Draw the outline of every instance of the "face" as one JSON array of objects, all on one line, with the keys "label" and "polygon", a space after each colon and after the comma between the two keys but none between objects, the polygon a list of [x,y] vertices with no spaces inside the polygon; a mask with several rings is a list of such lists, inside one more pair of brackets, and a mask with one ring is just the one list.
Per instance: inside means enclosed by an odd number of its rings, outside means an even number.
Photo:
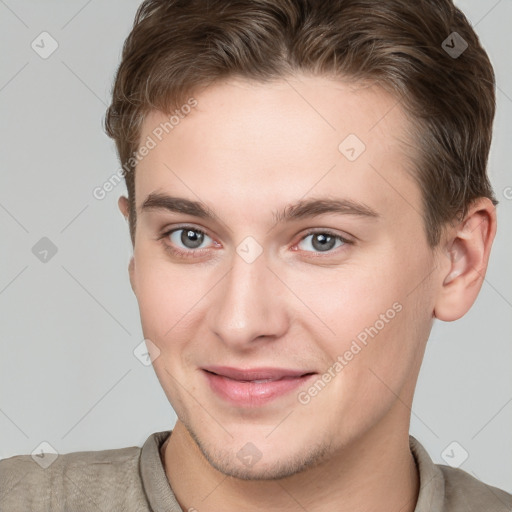
[{"label": "face", "polygon": [[372,434],[408,431],[412,394],[433,319],[435,254],[428,248],[421,215],[421,192],[410,176],[402,141],[407,141],[408,123],[396,99],[376,87],[362,87],[322,78],[303,77],[264,84],[234,80],[218,83],[195,96],[198,105],[164,136],[155,137],[155,129],[170,118],[156,111],[145,119],[140,141],[157,141],[135,170],[137,223],[131,281],[138,300],[144,336],[156,347],[153,365],[159,380],[178,417],[211,464],[223,473],[247,479],[278,478],[299,472]]}]

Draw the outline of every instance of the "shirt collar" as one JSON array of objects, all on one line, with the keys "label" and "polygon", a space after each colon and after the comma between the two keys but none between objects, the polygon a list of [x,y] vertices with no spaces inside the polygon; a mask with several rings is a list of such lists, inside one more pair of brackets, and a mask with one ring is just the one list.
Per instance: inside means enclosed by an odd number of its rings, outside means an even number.
[{"label": "shirt collar", "polygon": [[[140,461],[140,471],[144,489],[151,508],[154,512],[182,512],[167,478],[160,452],[161,447],[172,431],[168,430],[151,434],[142,447]],[[433,462],[426,450],[417,439],[409,434],[409,445],[417,466],[419,474],[420,486],[418,498],[414,512],[426,512],[435,511],[442,512],[444,501],[444,478],[441,470]]]},{"label": "shirt collar", "polygon": [[434,464],[428,453],[418,440],[409,434],[409,445],[417,466],[419,474],[419,493],[417,503],[414,512],[426,512],[435,511],[442,512],[444,507],[444,494],[445,490],[443,473],[438,466]]},{"label": "shirt collar", "polygon": [[142,447],[140,458],[140,470],[142,482],[147,499],[153,512],[183,512],[171,488],[165,472],[163,462],[160,456],[160,448],[172,431],[163,431],[151,434]]}]

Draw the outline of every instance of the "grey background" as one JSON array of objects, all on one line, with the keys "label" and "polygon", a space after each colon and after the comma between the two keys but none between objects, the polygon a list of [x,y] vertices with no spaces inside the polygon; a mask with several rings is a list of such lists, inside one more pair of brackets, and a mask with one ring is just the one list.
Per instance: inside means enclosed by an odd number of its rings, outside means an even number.
[{"label": "grey background", "polygon": [[[128,35],[139,0],[80,1],[0,0],[0,109],[1,150],[0,155],[0,331],[0,458],[31,452],[43,441],[49,442],[59,453],[138,446],[153,432],[172,428],[176,419],[151,366],[145,367],[132,353],[143,339],[136,300],[130,287],[127,270],[131,250],[128,227],[117,208],[117,198],[126,191],[123,183],[100,202],[91,193],[119,168],[113,143],[103,132],[102,123],[123,41]],[[510,168],[510,151],[512,108],[512,71],[510,61],[512,9],[511,0],[467,0],[457,2],[472,22],[495,66],[498,86],[494,142],[490,158],[490,176],[498,198],[498,230],[486,279],[477,302],[465,317],[453,323],[436,322],[427,349],[412,410],[411,432],[423,443],[436,463],[442,463],[446,447],[457,441],[451,457],[469,456],[460,467],[486,482],[512,492],[512,379],[511,375],[512,279],[512,174]],[[30,45],[44,30],[50,33],[60,46],[48,59],[42,59]],[[31,250],[45,236],[57,247],[57,253],[43,264]]]}]

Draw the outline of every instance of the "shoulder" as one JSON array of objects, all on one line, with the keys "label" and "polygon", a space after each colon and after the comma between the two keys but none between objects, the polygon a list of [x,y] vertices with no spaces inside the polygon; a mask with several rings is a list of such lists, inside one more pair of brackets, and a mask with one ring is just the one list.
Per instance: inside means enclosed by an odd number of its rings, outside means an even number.
[{"label": "shoulder", "polygon": [[438,464],[437,466],[443,475],[445,484],[445,508],[448,512],[471,511],[478,512],[482,511],[489,512],[512,512],[512,495],[503,490],[485,483],[460,468],[454,468],[449,466]]},{"label": "shoulder", "polygon": [[72,510],[98,510],[97,498],[108,496],[111,510],[144,510],[145,498],[139,471],[139,463],[141,448],[135,447],[97,451],[87,451],[59,454],[54,460],[48,459],[44,463],[44,457],[52,457],[52,454],[42,454],[41,461],[37,461],[30,455],[17,455],[0,461],[0,508],[5,511]]},{"label": "shoulder", "polygon": [[410,447],[419,470],[420,482],[420,487],[417,505],[415,512],[433,511],[438,512],[512,512],[512,495],[501,489],[487,484],[461,469],[441,464],[435,464],[424,447],[417,439],[410,435]]}]

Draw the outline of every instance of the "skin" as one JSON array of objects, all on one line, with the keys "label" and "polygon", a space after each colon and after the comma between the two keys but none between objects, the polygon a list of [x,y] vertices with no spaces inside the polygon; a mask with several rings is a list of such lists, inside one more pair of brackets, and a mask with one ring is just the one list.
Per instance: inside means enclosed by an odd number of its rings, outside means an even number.
[{"label": "skin", "polygon": [[[450,322],[463,316],[474,303],[483,281],[496,228],[495,208],[487,198],[476,201],[463,221],[449,225],[435,251],[428,247],[421,215],[421,192],[406,170],[411,166],[405,151],[410,125],[396,100],[377,86],[364,87],[323,78],[299,75],[265,84],[233,79],[216,83],[195,96],[199,105],[138,164],[136,175],[137,224],[133,257],[129,266],[130,281],[139,304],[143,333],[160,351],[152,366],[179,420],[162,451],[166,474],[182,509],[204,511],[258,510],[359,511],[393,510],[414,511],[419,489],[418,473],[409,446],[410,407],[425,347],[435,318]],[[305,405],[297,400],[299,389],[251,411],[227,403],[211,391],[200,367],[215,364],[244,368],[267,366],[310,370],[322,375],[348,350],[356,337],[396,303],[402,308],[322,390]],[[330,213],[276,225],[271,213],[303,198],[327,196],[361,202],[379,212],[376,219]],[[217,214],[215,221],[159,210],[141,212],[142,201],[153,191],[203,202]],[[198,251],[180,242],[181,231],[158,240],[163,233],[184,224],[206,232],[199,257],[180,258],[165,251],[165,244],[186,251]],[[312,228],[326,229],[353,241],[322,252],[307,233]],[[339,151],[338,146],[352,132],[363,141],[367,149],[352,163]],[[247,236],[253,237],[264,252],[249,264],[235,250]],[[250,467],[236,456],[245,443],[253,443],[262,458]],[[167,116],[154,111],[145,119],[140,140],[144,140]],[[119,208],[128,217],[128,199],[119,197]]]}]

